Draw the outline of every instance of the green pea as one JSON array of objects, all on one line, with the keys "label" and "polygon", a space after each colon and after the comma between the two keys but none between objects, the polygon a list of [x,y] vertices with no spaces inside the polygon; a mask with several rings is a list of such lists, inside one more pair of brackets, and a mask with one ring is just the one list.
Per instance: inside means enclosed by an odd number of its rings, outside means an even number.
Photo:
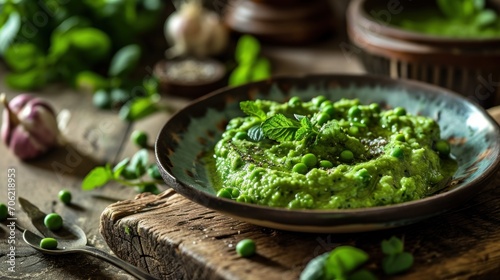
[{"label": "green pea", "polygon": [[323,110],[327,107],[332,106],[332,102],[330,100],[326,100],[324,101],[320,104],[320,108]]},{"label": "green pea", "polygon": [[318,96],[312,99],[312,103],[317,107],[320,107],[321,103],[322,103],[327,100],[325,96],[320,96],[322,95]]},{"label": "green pea", "polygon": [[331,118],[332,117],[328,114],[326,113],[322,113],[318,116],[317,123],[320,125],[322,125],[329,121]]},{"label": "green pea", "polygon": [[403,134],[397,134],[395,137],[395,139],[396,141],[405,142],[406,138],[405,140],[405,135]]},{"label": "green pea", "polygon": [[231,192],[231,196],[232,198],[236,198],[239,197],[240,193],[239,189],[235,188],[232,188]]},{"label": "green pea", "polygon": [[148,136],[145,132],[137,130],[135,130],[131,135],[131,140],[132,142],[140,147],[147,147],[148,143]]},{"label": "green pea", "polygon": [[52,250],[57,248],[58,244],[57,240],[53,238],[49,237],[47,238],[43,238],[40,242],[39,246],[44,249],[47,249]]},{"label": "green pea", "polygon": [[248,136],[246,132],[238,131],[240,132],[237,132],[233,138],[233,140],[244,140],[248,138]]},{"label": "green pea", "polygon": [[245,195],[240,195],[236,200],[237,202],[248,203],[252,203],[252,199],[249,197]]},{"label": "green pea", "polygon": [[335,113],[335,109],[331,104],[327,106],[325,106],[322,110],[322,112],[327,114],[331,117],[333,117]]},{"label": "green pea", "polygon": [[47,214],[44,219],[44,225],[49,229],[53,231],[56,231],[62,228],[63,223],[63,219],[62,218],[59,214],[55,213],[49,213],[51,214]]},{"label": "green pea", "polygon": [[405,109],[401,107],[397,107],[395,108],[394,109],[394,113],[398,116],[402,116],[406,115],[406,109]]},{"label": "green pea", "polygon": [[65,204],[70,204],[72,199],[72,194],[67,190],[61,190],[60,192],[59,190],[58,196],[59,200]]},{"label": "green pea", "polygon": [[152,164],[148,167],[147,171],[148,175],[153,179],[157,180],[161,180],[162,179],[158,166],[156,164]]},{"label": "green pea", "polygon": [[127,166],[120,174],[120,176],[126,179],[136,179],[140,176],[138,176],[136,171],[128,167]]},{"label": "green pea", "polygon": [[392,150],[391,155],[391,156],[395,157],[400,158],[403,156],[403,149],[399,148],[401,147],[396,147]]},{"label": "green pea", "polygon": [[218,196],[216,197],[220,197],[230,199],[232,198],[231,193],[227,188],[223,188],[219,190],[216,195]]},{"label": "green pea", "polygon": [[353,136],[357,136],[359,133],[359,127],[355,126],[351,126],[350,128],[349,126],[349,134]]},{"label": "green pea", "polygon": [[236,246],[236,250],[237,254],[243,257],[250,257],[254,255],[256,251],[256,245],[254,241],[250,239],[244,239],[240,241],[239,241]]},{"label": "green pea", "polygon": [[367,182],[370,181],[371,177],[371,176],[368,170],[364,168],[363,168],[359,170],[358,170],[355,175],[359,180],[363,182]]},{"label": "green pea", "polygon": [[289,98],[288,104],[293,107],[300,105],[302,102],[300,98],[296,96]]},{"label": "green pea", "polygon": [[312,168],[312,167],[316,166],[317,162],[317,158],[314,154],[310,153],[309,153],[307,154],[306,154],[302,157],[301,162],[307,166],[308,168]]},{"label": "green pea", "polygon": [[381,111],[380,105],[377,103],[371,103],[369,106],[370,109],[376,113],[380,113]]},{"label": "green pea", "polygon": [[298,163],[293,166],[292,171],[301,174],[306,174],[308,172],[308,168],[307,165],[301,162],[302,163]]},{"label": "green pea", "polygon": [[348,113],[349,117],[354,118],[359,118],[361,115],[361,109],[357,106],[352,106],[348,111]]},{"label": "green pea", "polygon": [[6,220],[8,216],[8,208],[4,203],[0,203],[0,222]]},{"label": "green pea", "polygon": [[327,160],[321,160],[320,163],[320,167],[325,168],[333,168],[333,163]]},{"label": "green pea", "polygon": [[450,154],[450,150],[451,150],[449,143],[445,140],[440,140],[435,143],[435,148],[440,155],[442,156],[446,156]]},{"label": "green pea", "polygon": [[352,151],[348,150],[343,150],[345,151],[342,151],[340,155],[340,159],[345,162],[349,162],[353,160],[354,158],[354,153],[353,155]]}]

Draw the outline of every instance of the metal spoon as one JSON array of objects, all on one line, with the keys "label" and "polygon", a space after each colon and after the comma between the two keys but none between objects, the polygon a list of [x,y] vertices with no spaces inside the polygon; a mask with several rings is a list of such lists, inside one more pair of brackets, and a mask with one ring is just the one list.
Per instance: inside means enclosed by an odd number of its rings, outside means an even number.
[{"label": "metal spoon", "polygon": [[85,234],[81,228],[73,224],[65,225],[63,229],[73,234],[75,238],[65,239],[67,238],[58,239],[58,245],[56,249],[45,249],[40,247],[40,242],[43,238],[32,232],[26,229],[23,231],[23,238],[26,243],[35,249],[46,254],[57,255],[75,253],[84,253],[103,260],[120,268],[126,271],[139,279],[149,280],[158,279],[154,277],[136,267],[114,256],[108,254],[96,248],[87,245],[87,239]]}]

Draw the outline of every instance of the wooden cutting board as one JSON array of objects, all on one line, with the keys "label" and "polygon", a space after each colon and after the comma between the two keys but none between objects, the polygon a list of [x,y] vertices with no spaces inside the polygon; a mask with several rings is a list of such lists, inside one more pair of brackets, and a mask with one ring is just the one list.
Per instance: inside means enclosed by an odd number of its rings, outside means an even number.
[{"label": "wooden cutting board", "polygon": [[[305,266],[311,259],[340,245],[352,245],[367,251],[371,257],[369,265],[374,271],[379,271],[381,257],[380,242],[393,236],[404,238],[407,251],[413,252],[415,263],[411,270],[404,274],[390,279],[495,279],[500,273],[500,182],[500,172],[488,188],[461,208],[410,226],[383,231],[351,234],[310,234],[279,231],[252,225],[223,215],[192,202],[179,195],[172,190],[168,190],[159,195],[141,194],[134,199],[115,203],[107,207],[101,217],[100,233],[117,256],[148,271],[153,275],[163,279],[297,279]],[[235,251],[236,242],[245,238],[251,238],[256,242],[258,254],[248,259],[239,257]],[[489,111],[500,122],[500,107]],[[379,274],[379,280],[384,276]]]}]

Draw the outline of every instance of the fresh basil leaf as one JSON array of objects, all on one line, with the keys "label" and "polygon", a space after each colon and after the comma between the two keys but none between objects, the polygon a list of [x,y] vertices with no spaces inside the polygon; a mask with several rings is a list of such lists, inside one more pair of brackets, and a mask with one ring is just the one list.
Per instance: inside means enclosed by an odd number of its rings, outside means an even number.
[{"label": "fresh basil leaf", "polygon": [[394,236],[393,236],[388,240],[383,240],[381,243],[382,252],[387,255],[392,255],[402,253],[404,249],[404,245],[403,241],[398,238]]},{"label": "fresh basil leaf", "polygon": [[0,54],[4,54],[4,53],[13,41],[16,36],[18,33],[21,27],[21,17],[19,13],[17,12],[12,12],[9,16],[6,22],[5,22],[0,30]]},{"label": "fresh basil leaf", "polygon": [[324,269],[325,270],[326,261],[327,257],[328,259],[329,253],[325,253],[321,255],[314,258],[310,261],[309,262],[301,273],[300,276],[300,280],[321,280],[325,279],[324,275],[325,273]]},{"label": "fresh basil leaf", "polygon": [[20,73],[12,73],[14,72],[8,73],[5,77],[5,81],[8,86],[15,89],[22,90],[31,90],[39,88],[46,84],[46,78],[43,69],[39,68],[34,68],[26,72]]},{"label": "fresh basil leaf", "polygon": [[107,166],[103,166],[97,167],[91,170],[85,177],[82,182],[82,189],[85,190],[91,190],[102,186],[109,182],[113,177],[109,165],[105,165]]},{"label": "fresh basil leaf", "polygon": [[239,65],[240,64],[250,65],[254,63],[259,55],[260,51],[260,44],[258,40],[254,37],[250,35],[243,35],[238,39],[235,51],[235,58]]},{"label": "fresh basil leaf", "polygon": [[240,109],[247,115],[256,117],[261,120],[265,120],[267,117],[265,112],[253,101],[244,101],[240,102]]},{"label": "fresh basil leaf", "polygon": [[231,86],[236,86],[244,84],[249,82],[251,74],[251,65],[241,64],[233,70],[230,75],[228,79],[228,84]]},{"label": "fresh basil leaf", "polygon": [[257,142],[262,141],[265,137],[261,127],[259,126],[261,125],[255,125],[248,130],[247,134],[249,138],[253,141]]},{"label": "fresh basil leaf", "polygon": [[68,39],[72,47],[73,47],[80,51],[83,56],[87,59],[94,61],[98,61],[106,57],[111,49],[111,40],[108,35],[101,30],[95,28],[88,27],[84,28],[77,28],[72,30],[67,33]]},{"label": "fresh basil leaf", "polygon": [[[343,279],[357,268],[366,262],[369,258],[368,254],[362,250],[351,246],[340,246],[332,250],[326,261],[326,273],[327,279]],[[334,278],[330,278],[333,276]]]},{"label": "fresh basil leaf", "polygon": [[295,119],[299,121],[300,121],[307,116],[296,114],[294,114]]},{"label": "fresh basil leaf", "polygon": [[35,45],[31,43],[17,43],[11,45],[5,52],[4,57],[6,62],[10,69],[16,72],[23,72],[28,70],[34,67],[43,58],[41,53]]},{"label": "fresh basil leaf", "polygon": [[158,94],[153,95],[145,97],[136,98],[131,100],[121,107],[120,112],[119,110],[119,115],[122,120],[131,121],[135,121],[150,115],[160,110],[158,104],[160,98]]},{"label": "fresh basil leaf", "polygon": [[289,141],[294,140],[296,132],[301,127],[297,121],[290,119],[285,116],[281,114],[277,114],[264,121],[261,125],[264,135],[270,139],[275,140],[280,142],[285,141]]},{"label": "fresh basil leaf", "polygon": [[111,77],[124,77],[132,71],[137,65],[139,61],[141,54],[141,50],[138,45],[132,44],[133,45],[128,45],[122,48],[116,52],[111,61],[110,67],[108,73]]},{"label": "fresh basil leaf", "polygon": [[125,158],[116,165],[113,169],[113,176],[115,179],[120,177],[120,176],[122,172],[127,166],[129,164],[130,160],[129,158]]},{"label": "fresh basil leaf", "polygon": [[255,64],[253,66],[251,81],[257,81],[267,79],[271,76],[271,66],[269,61],[265,58],[259,58]]},{"label": "fresh basil leaf", "polygon": [[414,259],[413,255],[407,252],[403,252],[395,255],[389,255],[385,257],[382,261],[382,267],[385,274],[390,275],[401,273],[411,268],[412,264],[413,266]]},{"label": "fresh basil leaf", "polygon": [[311,130],[306,127],[302,127],[298,129],[295,135],[295,140],[299,141],[306,138],[311,134]]}]

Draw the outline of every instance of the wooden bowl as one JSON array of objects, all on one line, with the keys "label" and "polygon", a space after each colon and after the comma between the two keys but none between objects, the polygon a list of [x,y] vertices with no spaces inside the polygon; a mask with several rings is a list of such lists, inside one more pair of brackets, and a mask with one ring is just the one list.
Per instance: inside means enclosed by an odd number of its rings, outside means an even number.
[{"label": "wooden bowl", "polygon": [[297,0],[235,0],[228,3],[224,18],[226,25],[234,32],[238,34],[249,34],[253,35],[263,42],[282,44],[292,44],[296,45],[313,42],[327,36],[333,32],[335,24],[332,8],[327,0],[313,0],[309,1]]},{"label": "wooden bowl", "polygon": [[[369,73],[386,75],[395,78],[415,79],[451,89],[465,96],[487,108],[500,104],[500,49],[500,38],[482,38],[474,39],[448,38],[407,31],[387,24],[391,17],[390,10],[385,0],[353,0],[349,6],[347,17],[347,31],[350,39],[356,47],[354,51],[358,53],[364,66]],[[402,13],[407,9],[416,9],[434,4],[435,0],[426,0],[401,3]],[[386,22],[379,21],[371,14],[381,14],[385,14]]]},{"label": "wooden bowl", "polygon": [[183,59],[163,60],[159,61],[154,67],[153,74],[159,81],[160,90],[162,94],[179,96],[191,99],[197,98],[209,93],[226,85],[226,70],[224,64],[218,61],[211,59],[181,58]]}]

